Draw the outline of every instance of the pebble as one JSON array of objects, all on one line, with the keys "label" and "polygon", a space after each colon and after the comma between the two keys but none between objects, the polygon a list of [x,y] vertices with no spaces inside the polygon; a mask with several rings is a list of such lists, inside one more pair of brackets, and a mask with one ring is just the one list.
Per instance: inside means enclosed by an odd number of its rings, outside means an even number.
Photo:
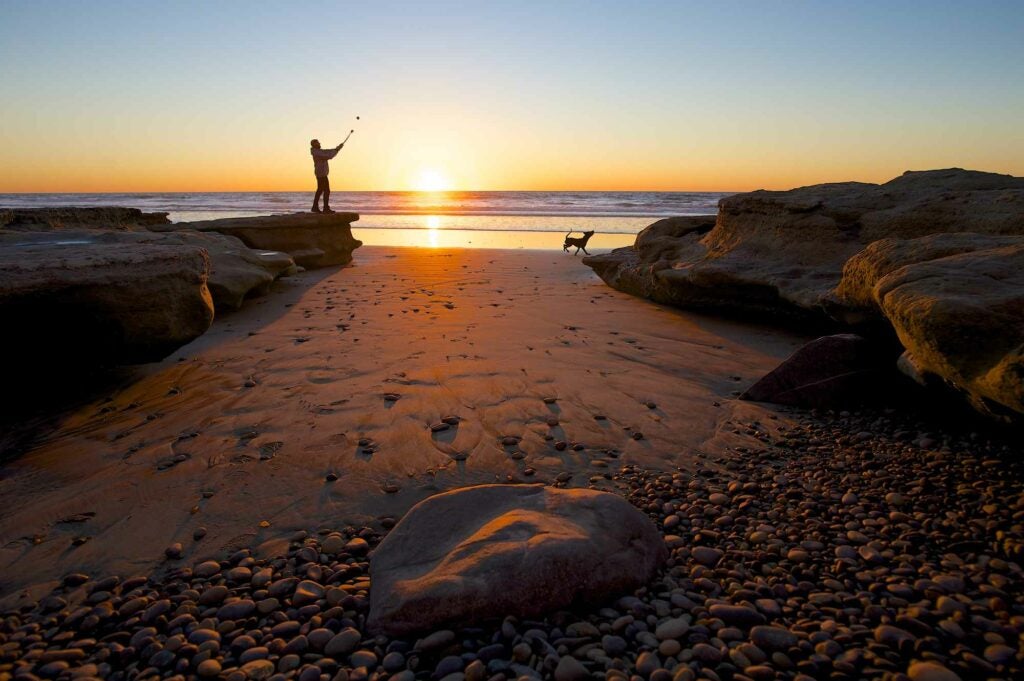
[{"label": "pebble", "polygon": [[961,677],[957,674],[946,667],[936,662],[923,661],[911,664],[907,672],[907,674],[912,681],[961,681]]},{"label": "pebble", "polygon": [[742,606],[737,606],[722,604],[714,604],[709,609],[710,616],[720,619],[728,625],[732,625],[743,628],[748,628],[757,625],[764,624],[766,620],[765,616],[753,608]]},{"label": "pebble", "polygon": [[351,627],[342,630],[328,641],[324,648],[324,653],[331,657],[343,657],[356,649],[363,638],[359,631]]},{"label": "pebble", "polygon": [[207,659],[198,664],[196,671],[200,677],[209,678],[218,676],[221,672],[221,663],[216,659]]},{"label": "pebble", "polygon": [[796,645],[798,641],[798,637],[794,634],[786,629],[780,627],[764,625],[752,627],[750,634],[750,639],[754,645],[762,649],[775,650],[785,650]]},{"label": "pebble", "polygon": [[708,567],[714,567],[720,562],[725,553],[720,549],[702,546],[692,548],[692,556],[697,562]]},{"label": "pebble", "polygon": [[655,631],[655,637],[661,641],[668,639],[679,639],[686,635],[689,628],[689,623],[684,618],[672,618],[658,624]]},{"label": "pebble", "polygon": [[350,663],[355,667],[362,667],[373,668],[377,666],[378,659],[376,653],[370,650],[359,650],[352,653],[350,657]]},{"label": "pebble", "polygon": [[221,568],[219,563],[211,560],[197,564],[193,569],[193,574],[197,577],[204,578],[208,578],[219,573]]},{"label": "pebble", "polygon": [[657,654],[649,651],[645,651],[638,656],[636,662],[636,671],[641,675],[646,677],[651,675],[653,672],[661,667],[661,662]]},{"label": "pebble", "polygon": [[567,655],[560,658],[554,672],[555,681],[584,681],[590,678],[590,674],[586,667],[573,657]]}]

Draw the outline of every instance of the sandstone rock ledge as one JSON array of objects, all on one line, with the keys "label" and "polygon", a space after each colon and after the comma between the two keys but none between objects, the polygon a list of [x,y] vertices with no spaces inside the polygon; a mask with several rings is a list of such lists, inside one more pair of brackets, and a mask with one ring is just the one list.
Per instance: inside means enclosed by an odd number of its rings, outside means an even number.
[{"label": "sandstone rock ledge", "polygon": [[274,281],[294,267],[294,261],[285,253],[250,249],[236,238],[216,233],[204,233],[188,230],[164,233],[94,229],[19,232],[0,230],[0,249],[62,245],[51,252],[65,254],[75,246],[93,247],[139,244],[198,247],[206,250],[210,263],[207,285],[217,311],[239,308],[247,297],[265,294]]},{"label": "sandstone rock ledge", "polygon": [[4,353],[13,368],[79,366],[89,367],[108,364],[129,364],[156,361],[205,332],[213,320],[214,308],[207,285],[209,258],[202,248],[183,245],[126,244],[93,244],[67,239],[48,243],[6,244],[0,249],[0,316],[4,325]]},{"label": "sandstone rock ledge", "polygon": [[259,250],[280,251],[289,254],[299,266],[313,268],[348,264],[352,259],[352,252],[363,243],[352,236],[350,224],[360,217],[354,213],[315,214],[311,213],[293,213],[289,214],[243,218],[233,218],[150,226],[150,230],[160,232],[191,230],[202,232],[217,232],[238,238],[248,247]]},{"label": "sandstone rock ledge", "polygon": [[712,229],[700,218],[676,218],[657,222],[639,234],[634,246],[583,259],[606,283],[625,292],[685,308],[841,325],[869,336],[897,336],[906,351],[899,366],[924,383],[936,378],[967,394],[974,405],[987,414],[1024,414],[1024,265],[1024,178],[958,169],[910,172],[881,185],[854,182],[818,185],[786,191],[757,191],[723,198]]}]

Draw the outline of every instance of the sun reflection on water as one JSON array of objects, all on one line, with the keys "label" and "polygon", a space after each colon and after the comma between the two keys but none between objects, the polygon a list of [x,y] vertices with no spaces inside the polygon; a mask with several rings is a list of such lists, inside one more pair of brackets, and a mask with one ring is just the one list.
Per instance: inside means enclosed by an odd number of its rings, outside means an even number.
[{"label": "sun reflection on water", "polygon": [[429,246],[433,248],[437,248],[439,244],[439,234],[438,230],[442,228],[442,221],[440,216],[432,215],[426,217],[426,223],[428,230],[428,234],[427,234]]}]

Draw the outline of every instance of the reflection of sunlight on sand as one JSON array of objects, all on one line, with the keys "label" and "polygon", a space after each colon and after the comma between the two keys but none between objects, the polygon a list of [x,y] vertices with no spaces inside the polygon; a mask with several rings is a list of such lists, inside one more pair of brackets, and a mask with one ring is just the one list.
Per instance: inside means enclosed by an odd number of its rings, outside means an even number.
[{"label": "reflection of sunlight on sand", "polygon": [[440,216],[432,216],[427,217],[426,222],[428,229],[428,238],[429,246],[433,248],[437,248],[439,244],[439,236],[438,231],[441,227],[441,220]]},{"label": "reflection of sunlight on sand", "polygon": [[[427,216],[429,220],[420,220],[422,227],[417,229],[382,229],[353,227],[353,235],[367,246],[392,246],[434,248],[478,248],[562,250],[564,233],[487,230],[471,230],[453,229],[447,216]],[[603,234],[597,233],[588,245],[588,249],[593,253],[632,245],[635,239],[634,234]]]}]

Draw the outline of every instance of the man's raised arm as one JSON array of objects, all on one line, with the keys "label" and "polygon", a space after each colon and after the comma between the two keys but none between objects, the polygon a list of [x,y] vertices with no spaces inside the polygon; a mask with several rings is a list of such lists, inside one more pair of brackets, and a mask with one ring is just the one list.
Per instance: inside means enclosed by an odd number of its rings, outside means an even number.
[{"label": "man's raised arm", "polygon": [[344,144],[339,144],[333,148],[314,148],[312,151],[314,159],[325,159],[330,160],[337,156]]}]

